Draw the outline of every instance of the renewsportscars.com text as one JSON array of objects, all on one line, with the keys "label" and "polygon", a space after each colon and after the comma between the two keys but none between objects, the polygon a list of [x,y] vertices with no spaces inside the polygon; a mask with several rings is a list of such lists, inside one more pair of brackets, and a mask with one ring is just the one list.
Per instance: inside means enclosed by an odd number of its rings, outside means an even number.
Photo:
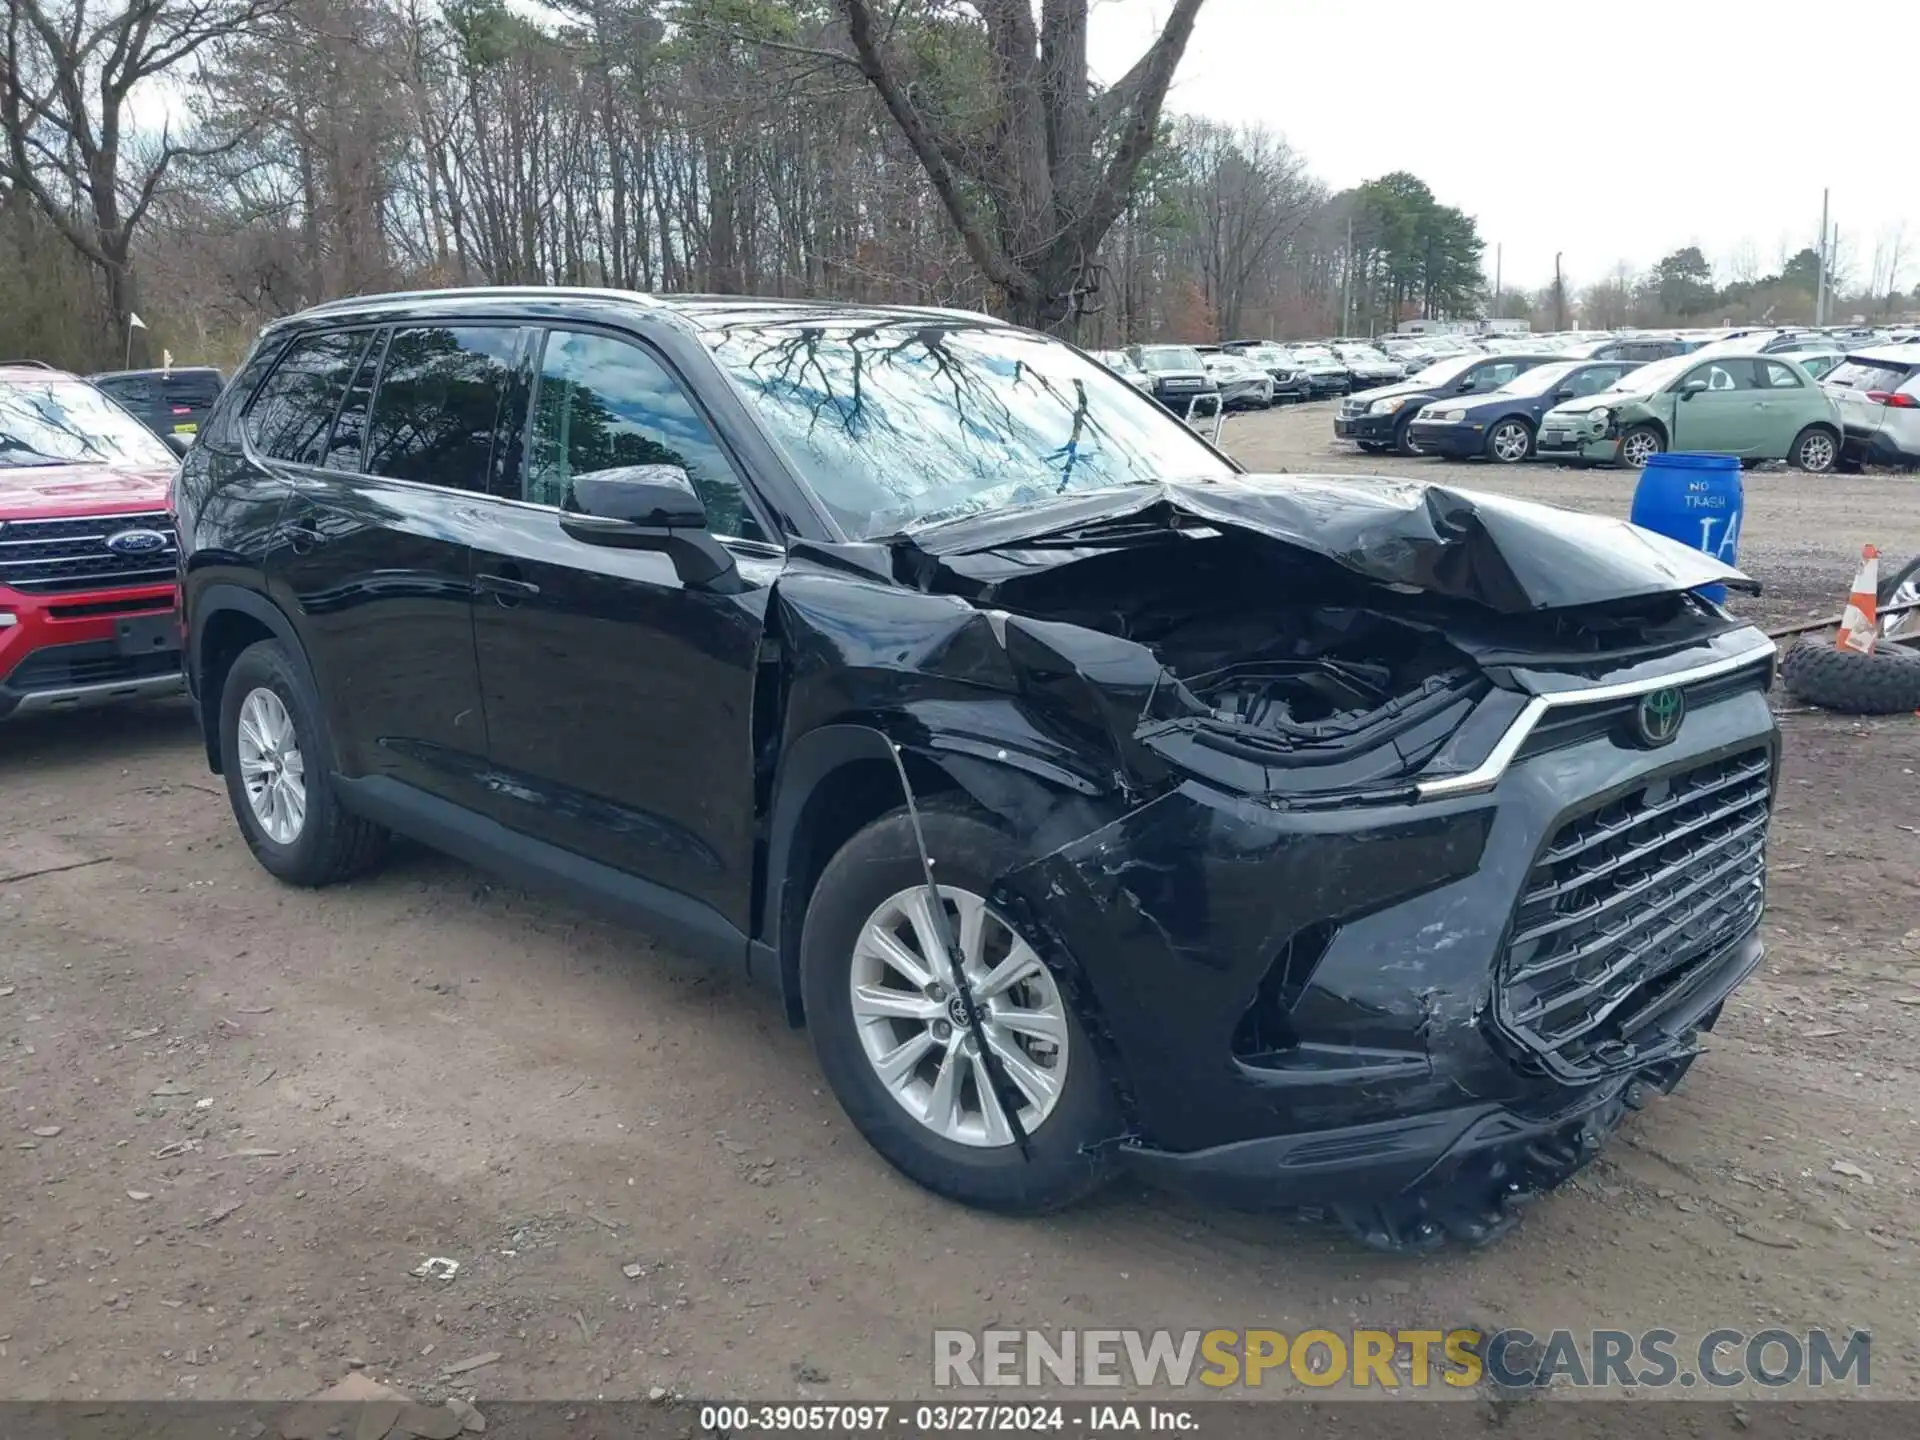
[{"label": "renewsportscars.com text", "polygon": [[1691,1341],[1668,1329],[1529,1332],[1523,1329],[1313,1329],[1291,1334],[1273,1330],[935,1330],[933,1383],[940,1388],[1093,1387],[1255,1389],[1267,1384],[1390,1389],[1470,1388],[1485,1380],[1508,1388],[1553,1384],[1577,1387],[1726,1388],[1744,1385],[1867,1388],[1871,1383],[1871,1335],[1867,1332],[1715,1329]]}]

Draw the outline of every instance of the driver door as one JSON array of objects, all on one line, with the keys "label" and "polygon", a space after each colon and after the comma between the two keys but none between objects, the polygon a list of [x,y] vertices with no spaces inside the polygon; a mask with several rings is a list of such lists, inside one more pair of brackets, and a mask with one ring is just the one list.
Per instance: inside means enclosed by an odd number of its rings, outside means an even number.
[{"label": "driver door", "polygon": [[1765,447],[1763,398],[1756,388],[1753,360],[1739,357],[1723,357],[1700,364],[1684,376],[1676,390],[1669,448],[1678,451],[1714,452],[1745,457],[1761,453]]},{"label": "driver door", "polygon": [[[488,502],[487,534],[472,550],[475,640],[491,760],[494,817],[510,828],[652,882],[749,929],[754,819],[753,692],[767,600],[784,555],[702,412],[658,355],[630,339],[582,330],[553,329],[539,338],[513,499]],[[744,586],[728,595],[686,587],[667,554],[589,545],[562,533],[557,514],[574,476],[645,463],[685,468],[706,505],[711,529],[734,554]]]}]

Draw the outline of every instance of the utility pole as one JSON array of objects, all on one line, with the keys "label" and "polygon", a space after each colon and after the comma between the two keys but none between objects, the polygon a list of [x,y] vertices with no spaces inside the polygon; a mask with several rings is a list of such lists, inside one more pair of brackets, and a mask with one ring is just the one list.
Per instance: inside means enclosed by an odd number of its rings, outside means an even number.
[{"label": "utility pole", "polygon": [[1555,259],[1554,303],[1555,319],[1555,332],[1562,332],[1566,329],[1565,316],[1565,300],[1561,266],[1562,252],[1556,252]]},{"label": "utility pole", "polygon": [[1503,245],[1496,243],[1496,271],[1493,308],[1494,312],[1493,318],[1499,318],[1499,312],[1502,289],[1502,269]]},{"label": "utility pole", "polygon": [[1350,213],[1347,220],[1346,244],[1343,271],[1342,310],[1338,332],[1342,335],[1348,333],[1351,317],[1351,312],[1353,257],[1353,219]]},{"label": "utility pole", "polygon": [[1818,255],[1815,321],[1815,326],[1823,326],[1825,322],[1829,229],[1829,190],[1823,188],[1822,214]]}]

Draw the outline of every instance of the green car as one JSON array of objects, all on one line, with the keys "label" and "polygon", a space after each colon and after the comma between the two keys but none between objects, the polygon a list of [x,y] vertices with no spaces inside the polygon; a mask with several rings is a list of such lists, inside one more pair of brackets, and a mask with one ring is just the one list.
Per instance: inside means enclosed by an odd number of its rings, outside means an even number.
[{"label": "green car", "polygon": [[1751,460],[1786,460],[1804,471],[1825,472],[1838,460],[1842,428],[1836,405],[1793,357],[1785,355],[1705,355],[1696,352],[1651,363],[1623,375],[1611,388],[1556,406],[1543,415],[1535,449],[1542,458],[1617,464],[1640,469],[1653,455],[1669,450],[1728,454]]}]

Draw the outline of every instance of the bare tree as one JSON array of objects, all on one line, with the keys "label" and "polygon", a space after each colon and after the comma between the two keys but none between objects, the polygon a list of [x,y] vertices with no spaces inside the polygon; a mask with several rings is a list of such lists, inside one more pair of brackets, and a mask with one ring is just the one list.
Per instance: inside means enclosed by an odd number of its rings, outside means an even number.
[{"label": "bare tree", "polygon": [[85,0],[7,0],[4,43],[0,43],[0,175],[19,188],[103,276],[110,310],[121,326],[136,308],[132,239],[175,162],[210,152],[175,140],[166,125],[149,146],[128,145],[128,101],[136,88],[193,60],[209,44],[241,29],[280,5],[283,0],[121,0],[117,6],[91,15]]},{"label": "bare tree", "polygon": [[1088,0],[1041,0],[1037,25],[1032,0],[974,0],[966,7],[926,0],[923,14],[936,21],[978,23],[985,39],[985,110],[969,120],[940,102],[956,88],[936,76],[925,84],[892,36],[902,7],[896,4],[884,26],[869,0],[838,0],[860,68],[905,136],[976,266],[1003,293],[1014,318],[1040,329],[1068,329],[1093,302],[1092,257],[1126,204],[1141,164],[1156,142],[1164,98],[1204,0],[1177,0],[1162,32],[1135,66],[1108,90],[1095,95],[1087,59]]}]

